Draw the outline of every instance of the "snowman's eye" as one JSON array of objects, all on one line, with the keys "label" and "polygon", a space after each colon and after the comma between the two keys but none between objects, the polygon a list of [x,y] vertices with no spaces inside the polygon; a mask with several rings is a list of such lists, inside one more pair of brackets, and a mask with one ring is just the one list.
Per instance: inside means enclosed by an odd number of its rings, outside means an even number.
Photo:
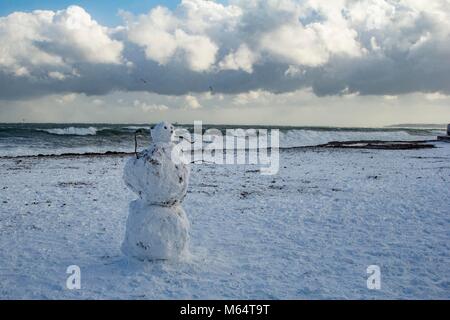
[{"label": "snowman's eye", "polygon": [[164,128],[165,129],[167,129],[166,125]]}]

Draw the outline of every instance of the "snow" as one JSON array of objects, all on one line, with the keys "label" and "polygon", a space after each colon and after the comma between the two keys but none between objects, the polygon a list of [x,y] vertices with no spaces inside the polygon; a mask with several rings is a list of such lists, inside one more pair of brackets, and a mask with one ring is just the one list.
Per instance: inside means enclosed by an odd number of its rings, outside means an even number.
[{"label": "snow", "polygon": [[182,207],[177,205],[176,206],[168,207],[149,205],[141,200],[137,200],[130,203],[129,215],[127,220],[126,233],[125,239],[122,246],[122,251],[125,255],[142,260],[155,260],[182,259],[189,255],[188,249],[189,231],[189,222],[185,213]]},{"label": "snow", "polygon": [[139,154],[139,158],[133,157],[129,158],[125,166],[123,178],[127,186],[148,204],[161,205],[165,206],[180,203],[184,198],[187,191],[189,175],[189,168],[180,161],[172,161],[172,145],[152,145],[146,150]]},{"label": "snow", "polygon": [[185,164],[180,161],[173,162],[172,153],[174,146],[172,142],[174,127],[166,122],[161,122],[151,130],[152,142],[149,148],[129,159],[125,165],[123,177],[126,185],[139,196],[138,200],[131,202],[127,222],[125,239],[122,245],[122,252],[129,257],[144,260],[178,259],[188,254],[188,244],[189,222],[183,209],[180,205],[187,192],[189,169]]},{"label": "snow", "polygon": [[[450,220],[449,215],[450,144],[441,142],[436,149],[413,150],[352,150],[326,149],[282,150],[280,156],[280,172],[274,176],[260,175],[257,166],[193,164],[189,188],[183,206],[191,223],[190,238],[191,257],[176,261],[141,262],[126,259],[120,249],[124,237],[129,202],[137,198],[123,183],[122,174],[127,157],[77,157],[53,158],[0,159],[0,297],[6,299],[21,298],[44,299],[55,298],[197,299],[264,299],[279,298],[296,299],[343,298],[362,299],[450,298]],[[81,270],[81,290],[66,290],[66,268],[77,264]],[[368,290],[366,268],[373,264],[381,266],[381,290]]]},{"label": "snow", "polygon": [[175,130],[174,126],[167,122],[161,122],[157,124],[151,129],[151,135],[153,143],[160,144],[169,144],[172,142],[174,131]]}]

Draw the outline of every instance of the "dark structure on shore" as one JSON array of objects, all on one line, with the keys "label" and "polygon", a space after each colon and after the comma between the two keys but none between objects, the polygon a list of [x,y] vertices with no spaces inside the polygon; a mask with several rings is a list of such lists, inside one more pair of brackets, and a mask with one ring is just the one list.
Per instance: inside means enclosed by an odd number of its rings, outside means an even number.
[{"label": "dark structure on shore", "polygon": [[450,142],[450,124],[448,124],[447,127],[447,135],[445,136],[438,136],[438,140],[443,141]]}]

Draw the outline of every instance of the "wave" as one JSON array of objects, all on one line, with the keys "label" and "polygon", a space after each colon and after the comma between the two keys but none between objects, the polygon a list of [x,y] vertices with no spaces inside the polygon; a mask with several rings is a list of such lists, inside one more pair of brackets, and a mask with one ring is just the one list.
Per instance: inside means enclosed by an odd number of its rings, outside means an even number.
[{"label": "wave", "polygon": [[[266,127],[258,126],[253,129],[263,129],[279,129],[281,141],[290,146],[297,144],[296,146],[312,145],[337,140],[368,140],[373,139],[380,140],[384,139],[389,140],[413,140],[425,136],[432,136],[445,133],[445,130],[408,128],[397,129],[389,128],[342,128],[320,127],[299,127],[295,128],[283,127]],[[27,126],[23,127],[19,126],[0,126],[0,137],[5,136],[12,137],[16,135],[32,134],[35,130],[49,134],[58,135],[87,136],[91,136],[100,135],[104,137],[111,136],[127,136],[133,134],[137,131],[142,135],[149,135],[151,126],[135,124],[137,125],[94,125],[88,126],[84,125],[76,126],[33,127]],[[216,126],[218,127],[204,125],[203,130],[217,128],[224,136],[227,130],[241,128],[238,126]],[[187,129],[192,135],[194,130],[192,126],[177,126],[178,129]],[[242,129],[247,130],[250,128],[243,125]]]},{"label": "wave", "polygon": [[146,130],[150,130],[151,126],[124,126],[126,127],[122,127],[122,129],[134,131],[138,130],[142,130],[142,129]]},{"label": "wave", "polygon": [[96,135],[98,130],[97,128],[91,127],[86,128],[78,127],[68,127],[66,128],[62,128],[42,129],[37,129],[35,130],[46,132],[50,134],[61,135],[74,135],[81,136],[92,135]]},{"label": "wave", "polygon": [[68,135],[85,136],[90,135],[92,136],[97,134],[108,135],[129,134],[137,131],[144,132],[150,130],[150,126],[135,126],[113,127],[92,127],[94,126],[86,127],[75,127],[71,127],[59,128],[39,128],[35,129],[35,130],[51,134],[60,135]]},{"label": "wave", "polygon": [[[279,149],[287,149],[301,147],[311,147],[326,144],[330,142],[337,141],[343,142],[348,141],[403,141],[407,142],[409,141],[432,140],[436,139],[437,133],[426,130],[421,131],[401,130],[396,131],[392,130],[319,130],[302,129],[293,129],[289,130],[280,130],[279,135]],[[236,142],[229,145],[226,142],[226,137],[223,133],[222,136],[210,135],[208,141],[203,140],[202,146],[199,144],[193,144],[191,149],[196,149],[203,148],[212,141],[218,141],[222,140],[221,143],[225,149],[234,148]],[[258,136],[255,132],[246,132],[247,142],[247,147],[249,146],[248,141],[253,140],[252,147],[257,145]],[[192,135],[188,141],[201,141],[201,137],[197,135]],[[269,147],[271,142],[270,131],[267,131],[267,136],[264,138],[267,142]],[[259,133],[259,139],[262,133]]]},{"label": "wave", "polygon": [[398,141],[430,140],[437,138],[430,131],[414,131],[400,130],[396,131],[390,130],[382,131],[344,130],[346,131],[335,130],[337,131],[329,130],[326,131],[322,130],[299,130],[295,129],[284,132],[280,132],[280,145],[284,147],[312,146],[316,145],[325,144],[332,141],[344,141],[367,140]]},{"label": "wave", "polygon": [[[150,126],[136,124],[108,125],[99,124],[85,125],[81,124],[67,127],[54,125],[46,128],[46,124],[22,125],[0,125],[0,156],[14,156],[44,154],[99,152],[134,152],[134,132],[138,129],[149,129]],[[399,141],[435,140],[438,135],[445,134],[445,130],[424,129],[360,128],[317,128],[305,127],[289,128],[280,128],[280,149],[286,149],[321,145],[334,141],[355,141],[366,140]],[[150,141],[149,130],[138,135],[138,150],[147,147]],[[193,128],[182,126],[191,132],[189,141],[199,141],[200,137],[193,135]],[[218,126],[223,138],[226,134],[226,129],[233,127]],[[208,145],[208,141],[203,139],[203,149]],[[197,145],[193,144],[190,149],[199,149]],[[224,139],[223,146],[227,149],[234,146],[228,147]],[[275,127],[267,127],[270,136],[270,129],[278,129]],[[270,138],[267,137],[268,144],[270,147]],[[36,130],[43,133],[36,135]],[[262,126],[255,129],[264,129]],[[204,130],[209,128],[204,125]],[[253,139],[257,137],[253,135]],[[247,144],[247,148],[251,146]]]}]

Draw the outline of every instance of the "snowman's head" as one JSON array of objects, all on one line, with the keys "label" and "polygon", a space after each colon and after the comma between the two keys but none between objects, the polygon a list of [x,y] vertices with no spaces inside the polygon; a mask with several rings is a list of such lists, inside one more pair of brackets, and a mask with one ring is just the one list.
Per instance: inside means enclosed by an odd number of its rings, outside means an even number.
[{"label": "snowman's head", "polygon": [[172,141],[172,137],[175,129],[173,125],[167,122],[163,122],[156,124],[151,130],[151,136],[154,143],[169,143]]}]

